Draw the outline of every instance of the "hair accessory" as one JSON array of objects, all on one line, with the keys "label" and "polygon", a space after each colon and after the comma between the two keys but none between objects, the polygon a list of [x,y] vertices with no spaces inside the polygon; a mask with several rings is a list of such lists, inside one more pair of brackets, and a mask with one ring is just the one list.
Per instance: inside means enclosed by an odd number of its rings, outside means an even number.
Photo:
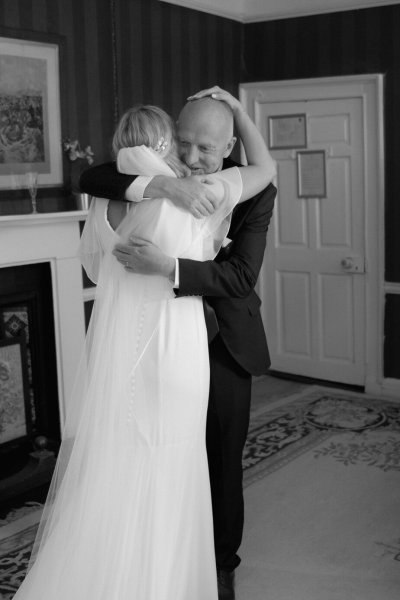
[{"label": "hair accessory", "polygon": [[165,137],[161,137],[158,141],[154,149],[157,152],[164,152],[168,145],[168,141],[163,138]]}]

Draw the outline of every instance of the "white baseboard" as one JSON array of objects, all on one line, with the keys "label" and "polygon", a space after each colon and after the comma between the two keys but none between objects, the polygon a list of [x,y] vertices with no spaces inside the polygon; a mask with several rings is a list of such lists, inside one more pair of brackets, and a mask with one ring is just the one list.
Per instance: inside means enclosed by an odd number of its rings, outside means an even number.
[{"label": "white baseboard", "polygon": [[400,379],[386,378],[381,381],[383,382],[377,383],[367,384],[366,388],[365,390],[367,394],[371,394],[378,395],[382,398],[386,397],[392,400],[398,400],[400,403]]}]

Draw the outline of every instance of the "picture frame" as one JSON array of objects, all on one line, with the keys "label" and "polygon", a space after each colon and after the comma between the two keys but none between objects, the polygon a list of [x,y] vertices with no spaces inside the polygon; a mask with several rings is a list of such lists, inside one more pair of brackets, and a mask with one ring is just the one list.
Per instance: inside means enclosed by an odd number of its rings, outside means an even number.
[{"label": "picture frame", "polygon": [[326,168],[326,156],[324,150],[309,150],[297,152],[296,158],[297,160],[297,173],[298,197],[303,198],[325,198],[327,195]]},{"label": "picture frame", "polygon": [[0,446],[6,445],[10,445],[18,441],[28,438],[31,432],[31,423],[29,406],[28,387],[28,379],[25,341],[23,337],[13,337],[0,340]]},{"label": "picture frame", "polygon": [[294,114],[270,116],[268,119],[268,131],[269,147],[271,150],[276,149],[286,149],[307,148],[307,123],[306,114],[302,113]]},{"label": "picture frame", "polygon": [[41,35],[28,33],[26,37],[18,37],[25,32],[16,33],[0,31],[0,189],[16,189],[27,186],[24,177],[27,172],[38,172],[38,187],[61,187],[63,183],[62,125],[60,81],[60,45],[57,37],[50,34]]}]

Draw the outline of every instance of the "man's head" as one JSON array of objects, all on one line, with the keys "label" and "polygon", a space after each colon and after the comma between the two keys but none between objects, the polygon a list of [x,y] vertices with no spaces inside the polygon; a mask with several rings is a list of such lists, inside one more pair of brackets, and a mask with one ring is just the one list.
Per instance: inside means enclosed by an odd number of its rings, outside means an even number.
[{"label": "man's head", "polygon": [[206,174],[216,172],[222,168],[223,159],[230,155],[236,140],[233,134],[233,117],[231,109],[223,102],[208,97],[188,102],[183,108],[178,118],[177,127],[178,149],[181,160],[190,168],[193,174]]}]

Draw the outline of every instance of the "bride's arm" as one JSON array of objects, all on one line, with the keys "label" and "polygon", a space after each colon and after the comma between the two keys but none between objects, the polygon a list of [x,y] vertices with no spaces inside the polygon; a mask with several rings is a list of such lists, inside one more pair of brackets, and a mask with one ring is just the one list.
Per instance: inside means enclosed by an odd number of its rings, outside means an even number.
[{"label": "bride's arm", "polygon": [[247,200],[263,190],[273,179],[276,174],[276,164],[269,152],[262,136],[258,129],[244,109],[239,100],[234,97],[228,92],[216,86],[199,92],[193,96],[189,97],[189,100],[195,100],[203,97],[210,96],[215,99],[226,103],[231,108],[238,133],[243,144],[248,165],[239,168],[241,173],[243,184],[243,189],[240,202]]}]

